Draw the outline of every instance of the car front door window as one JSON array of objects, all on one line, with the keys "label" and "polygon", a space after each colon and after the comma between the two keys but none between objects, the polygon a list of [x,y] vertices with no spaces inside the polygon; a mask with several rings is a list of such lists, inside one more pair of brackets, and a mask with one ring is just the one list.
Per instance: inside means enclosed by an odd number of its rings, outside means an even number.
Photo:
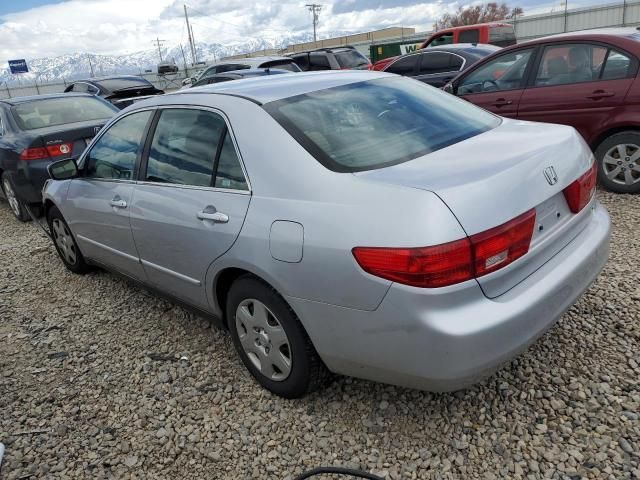
[{"label": "car front door window", "polygon": [[113,124],[97,141],[86,156],[86,165],[85,176],[90,178],[116,180],[133,180],[136,160],[140,150],[144,133],[153,111],[148,110],[128,115]]},{"label": "car front door window", "polygon": [[457,87],[457,95],[462,96],[469,94],[503,91],[521,88],[524,80],[524,76],[532,54],[533,49],[527,49],[509,53],[500,56],[488,62],[472,72],[460,81]]}]

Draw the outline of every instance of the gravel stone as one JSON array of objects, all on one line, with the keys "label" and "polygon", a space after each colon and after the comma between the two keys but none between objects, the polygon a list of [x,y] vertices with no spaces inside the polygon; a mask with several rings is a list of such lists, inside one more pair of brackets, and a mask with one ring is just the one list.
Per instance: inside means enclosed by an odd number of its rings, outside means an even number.
[{"label": "gravel stone", "polygon": [[611,214],[613,225],[610,262],[599,278],[547,334],[494,375],[465,391],[441,394],[423,392],[341,377],[323,391],[293,402],[277,398],[259,387],[242,367],[228,336],[205,321],[102,270],[78,277],[65,270],[51,244],[29,223],[16,223],[4,202],[0,202],[0,441],[6,446],[0,478],[138,479],[143,478],[292,479],[301,472],[321,465],[354,466],[390,479],[502,479],[615,480],[640,478],[640,267],[640,197],[597,192]]}]

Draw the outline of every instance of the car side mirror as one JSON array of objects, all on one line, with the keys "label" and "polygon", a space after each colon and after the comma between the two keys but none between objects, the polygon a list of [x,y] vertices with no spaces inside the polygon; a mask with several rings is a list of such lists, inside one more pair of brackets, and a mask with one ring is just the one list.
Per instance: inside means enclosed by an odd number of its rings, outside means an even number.
[{"label": "car side mirror", "polygon": [[47,166],[47,170],[51,178],[55,180],[64,180],[78,177],[78,168],[76,163],[74,159],[63,159],[50,164]]},{"label": "car side mirror", "polygon": [[454,82],[448,82],[443,88],[444,91],[450,94],[455,95],[456,95],[456,92],[457,88]]}]

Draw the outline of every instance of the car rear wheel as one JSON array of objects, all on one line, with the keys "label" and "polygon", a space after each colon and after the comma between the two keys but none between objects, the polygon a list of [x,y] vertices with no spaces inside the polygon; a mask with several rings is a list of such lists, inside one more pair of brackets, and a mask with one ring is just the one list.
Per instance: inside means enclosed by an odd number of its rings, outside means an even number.
[{"label": "car rear wheel", "polygon": [[280,295],[269,286],[253,276],[243,276],[233,283],[228,295],[226,309],[229,329],[236,349],[244,365],[258,382],[272,393],[287,398],[298,398],[325,385],[330,375],[317,353],[304,329],[293,311]]},{"label": "car rear wheel", "polygon": [[12,212],[17,219],[22,222],[26,222],[30,218],[26,211],[24,203],[17,197],[15,188],[13,182],[7,173],[4,173],[2,177],[2,189]]},{"label": "car rear wheel", "polygon": [[68,226],[61,213],[57,207],[52,207],[49,212],[48,217],[48,222],[55,247],[60,257],[67,269],[77,274],[84,274],[91,270],[86,262]]},{"label": "car rear wheel", "polygon": [[640,193],[640,132],[627,131],[612,135],[599,145],[595,153],[596,158],[599,163],[598,168],[598,179],[605,188],[616,193]]}]

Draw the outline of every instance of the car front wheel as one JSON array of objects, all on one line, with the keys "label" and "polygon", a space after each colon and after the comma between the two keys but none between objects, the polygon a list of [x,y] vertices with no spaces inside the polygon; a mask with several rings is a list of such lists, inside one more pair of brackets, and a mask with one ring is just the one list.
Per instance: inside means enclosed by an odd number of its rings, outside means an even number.
[{"label": "car front wheel", "polygon": [[255,277],[243,276],[234,282],[228,294],[226,309],[229,329],[236,349],[245,366],[257,381],[264,387],[277,395],[287,398],[298,398],[323,386],[329,378],[330,374],[319,357],[308,336],[292,309],[276,291]]},{"label": "car front wheel", "polygon": [[55,247],[60,257],[66,268],[74,273],[79,274],[87,273],[90,269],[83,256],[68,226],[61,213],[57,207],[52,207],[48,214],[48,223]]},{"label": "car front wheel", "polygon": [[640,193],[640,132],[627,131],[612,135],[602,142],[595,152],[595,156],[598,162],[598,179],[605,188],[616,193]]}]

